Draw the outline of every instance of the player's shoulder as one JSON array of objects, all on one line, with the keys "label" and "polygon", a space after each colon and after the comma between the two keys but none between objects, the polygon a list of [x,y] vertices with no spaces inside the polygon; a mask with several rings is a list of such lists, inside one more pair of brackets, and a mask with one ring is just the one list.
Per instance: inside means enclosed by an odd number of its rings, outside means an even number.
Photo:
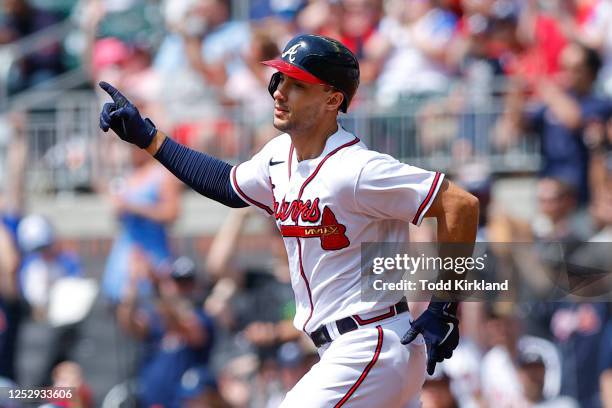
[{"label": "player's shoulder", "polygon": [[382,162],[399,163],[399,160],[390,155],[375,150],[371,150],[361,139],[357,143],[347,148],[344,154],[346,158],[350,158],[350,163],[357,167],[362,168],[373,162]]},{"label": "player's shoulder", "polygon": [[338,146],[341,146],[334,155],[334,160],[330,160],[326,171],[333,173],[336,184],[340,185],[345,184],[353,188],[356,182],[364,171],[369,172],[370,163],[377,161],[389,161],[398,162],[393,157],[370,149],[361,139],[345,129],[341,129],[341,134],[339,138],[336,142]]},{"label": "player's shoulder", "polygon": [[415,166],[409,163],[406,163],[391,155],[370,149],[364,142],[360,141],[344,151],[345,157],[341,157],[336,161],[342,169],[338,173],[350,174],[362,182],[368,183],[370,181],[393,175],[408,175],[419,174],[429,171]]}]

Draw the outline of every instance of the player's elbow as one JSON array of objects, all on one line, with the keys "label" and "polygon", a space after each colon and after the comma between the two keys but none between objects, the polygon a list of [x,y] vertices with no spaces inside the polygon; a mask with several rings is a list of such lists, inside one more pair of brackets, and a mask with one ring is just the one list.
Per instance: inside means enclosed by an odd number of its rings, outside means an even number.
[{"label": "player's elbow", "polygon": [[471,194],[466,192],[464,199],[463,207],[466,212],[476,219],[478,218],[480,208],[480,204],[479,199],[475,196]]},{"label": "player's elbow", "polygon": [[479,201],[475,196],[464,190],[453,185],[449,190],[449,196],[447,200],[445,200],[444,211],[441,212],[438,222],[449,223],[457,228],[466,229],[464,228],[474,229],[477,227],[479,216]]},{"label": "player's elbow", "polygon": [[469,193],[464,191],[459,200],[458,201],[458,212],[466,222],[470,224],[475,226],[478,224],[480,205],[478,198],[473,195]]},{"label": "player's elbow", "polygon": [[455,188],[453,192],[453,199],[449,201],[445,211],[441,217],[438,217],[438,240],[441,242],[464,242],[462,243],[472,242],[476,239],[479,217],[479,200],[471,194],[459,188]]}]

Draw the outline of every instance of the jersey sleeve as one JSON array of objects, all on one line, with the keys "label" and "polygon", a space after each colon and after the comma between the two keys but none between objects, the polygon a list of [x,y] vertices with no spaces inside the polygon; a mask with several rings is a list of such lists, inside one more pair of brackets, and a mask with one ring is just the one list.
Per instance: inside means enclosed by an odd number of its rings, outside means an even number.
[{"label": "jersey sleeve", "polygon": [[265,215],[269,216],[273,214],[273,195],[269,171],[269,161],[272,156],[272,140],[261,151],[256,154],[249,160],[233,167],[230,174],[230,179],[232,187],[237,194],[248,204],[257,208],[262,211]]},{"label": "jersey sleeve", "polygon": [[397,219],[411,222],[416,225],[420,225],[424,216],[438,193],[444,177],[442,173],[429,171],[402,163],[390,156],[381,154],[369,160],[362,169],[355,186],[355,201],[358,211],[380,219]]}]

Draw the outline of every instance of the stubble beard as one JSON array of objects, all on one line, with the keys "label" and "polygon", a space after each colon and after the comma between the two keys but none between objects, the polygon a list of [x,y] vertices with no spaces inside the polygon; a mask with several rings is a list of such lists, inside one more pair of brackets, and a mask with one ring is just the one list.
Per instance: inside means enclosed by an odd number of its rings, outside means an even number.
[{"label": "stubble beard", "polygon": [[289,134],[297,132],[302,133],[306,133],[310,129],[314,128],[320,120],[319,115],[319,106],[313,105],[303,110],[299,116],[299,120],[294,119],[293,113],[290,118],[279,123],[277,121],[275,117],[273,121],[273,126],[278,130]]}]

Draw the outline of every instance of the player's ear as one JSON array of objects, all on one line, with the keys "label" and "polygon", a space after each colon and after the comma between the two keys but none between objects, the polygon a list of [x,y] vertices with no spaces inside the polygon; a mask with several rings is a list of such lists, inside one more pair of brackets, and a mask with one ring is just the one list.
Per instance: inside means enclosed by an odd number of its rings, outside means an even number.
[{"label": "player's ear", "polygon": [[332,90],[329,94],[326,101],[326,110],[335,111],[336,111],[340,110],[340,106],[341,106],[344,99],[344,95],[340,92],[335,90],[336,89],[332,89]]}]

